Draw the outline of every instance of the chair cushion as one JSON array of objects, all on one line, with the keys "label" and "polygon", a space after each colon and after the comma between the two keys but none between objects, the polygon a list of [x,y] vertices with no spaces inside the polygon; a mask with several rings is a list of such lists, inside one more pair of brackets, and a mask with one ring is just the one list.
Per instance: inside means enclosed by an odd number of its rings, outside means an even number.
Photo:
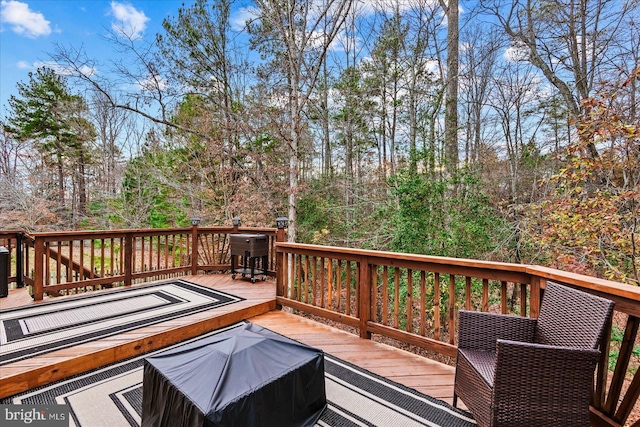
[{"label": "chair cushion", "polygon": [[464,349],[459,349],[458,358],[463,357],[468,361],[470,365],[474,367],[486,383],[488,387],[492,389],[494,384],[496,354],[494,352]]}]

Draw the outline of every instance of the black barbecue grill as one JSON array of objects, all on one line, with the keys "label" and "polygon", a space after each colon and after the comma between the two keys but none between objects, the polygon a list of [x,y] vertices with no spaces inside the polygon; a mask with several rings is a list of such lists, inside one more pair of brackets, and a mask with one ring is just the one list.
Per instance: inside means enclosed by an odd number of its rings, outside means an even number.
[{"label": "black barbecue grill", "polygon": [[[255,284],[256,280],[255,275],[262,275],[262,280],[266,280],[268,251],[269,249],[267,236],[259,234],[230,234],[231,264],[231,272],[233,280],[239,272],[243,278],[249,275],[251,282]],[[238,257],[242,257],[242,267],[238,262]],[[260,265],[257,269],[256,262],[260,260]]]}]

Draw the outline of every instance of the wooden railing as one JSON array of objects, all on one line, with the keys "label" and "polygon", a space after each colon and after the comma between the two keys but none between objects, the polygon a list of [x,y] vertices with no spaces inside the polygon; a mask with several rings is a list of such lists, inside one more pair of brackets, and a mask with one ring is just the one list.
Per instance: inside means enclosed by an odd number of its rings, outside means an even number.
[{"label": "wooden railing", "polygon": [[[10,280],[30,285],[34,297],[37,301],[47,294],[75,293],[117,285],[129,286],[134,283],[176,276],[230,271],[230,233],[265,233],[269,239],[268,274],[276,276],[277,304],[337,322],[353,328],[362,338],[369,339],[375,334],[452,357],[456,355],[457,312],[461,308],[537,317],[546,282],[551,280],[616,301],[615,325],[619,343],[613,373],[608,375],[610,338],[606,340],[596,374],[592,405],[593,426],[615,426],[624,424],[640,396],[640,369],[630,376],[628,372],[640,323],[640,288],[545,267],[289,243],[284,242],[284,230],[266,228],[194,227],[189,228],[41,233],[29,235],[18,231],[0,232],[0,244],[9,247],[13,256],[21,259]],[[633,426],[640,427],[640,420]]]},{"label": "wooden railing", "polygon": [[608,381],[609,338],[602,349],[602,356],[597,369],[592,404],[593,426],[623,426],[640,395],[640,375],[637,370],[626,392],[622,397],[622,389],[636,341],[640,315],[640,288],[600,279],[537,266],[489,262],[289,243],[277,243],[277,304],[347,325],[358,330],[361,337],[368,338],[375,334],[410,344],[451,357],[456,356],[457,311],[461,308],[534,317],[538,316],[543,292],[547,281],[551,280],[616,301],[617,322],[622,320],[624,332],[612,378]]},{"label": "wooden railing", "polygon": [[[60,232],[22,234],[22,250],[13,254],[21,268],[14,268],[22,273],[22,283],[31,286],[32,294],[36,301],[42,300],[45,294],[56,295],[82,292],[120,285],[129,286],[134,283],[179,276],[226,271],[230,270],[230,233],[257,233],[267,235],[269,241],[268,274],[275,277],[275,245],[277,238],[284,240],[284,231],[271,228],[231,227],[194,227],[187,228]],[[18,232],[3,232],[0,236],[0,242],[3,237],[9,242],[17,241]],[[15,276],[9,280],[17,281]]]}]

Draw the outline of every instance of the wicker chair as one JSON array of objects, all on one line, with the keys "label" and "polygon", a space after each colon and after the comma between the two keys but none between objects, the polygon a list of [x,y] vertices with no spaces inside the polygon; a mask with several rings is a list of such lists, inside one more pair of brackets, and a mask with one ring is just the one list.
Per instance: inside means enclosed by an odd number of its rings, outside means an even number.
[{"label": "wicker chair", "polygon": [[467,311],[460,311],[459,341],[454,390],[454,407],[459,396],[480,426],[526,427],[557,426],[588,426],[590,393],[593,387],[594,369],[600,354],[598,348],[612,315],[614,302],[548,281],[538,319]]}]

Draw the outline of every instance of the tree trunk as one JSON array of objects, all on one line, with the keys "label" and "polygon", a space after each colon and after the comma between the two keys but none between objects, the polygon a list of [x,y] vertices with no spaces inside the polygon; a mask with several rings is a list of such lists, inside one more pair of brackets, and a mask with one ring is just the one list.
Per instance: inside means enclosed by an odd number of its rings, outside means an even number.
[{"label": "tree trunk", "polygon": [[458,21],[459,17],[458,0],[449,0],[446,8],[448,21],[447,46],[447,84],[445,108],[445,159],[444,166],[450,176],[454,176],[457,172],[458,160],[458,142],[457,138],[458,122],[458,75],[459,61],[458,48],[459,38]]}]

